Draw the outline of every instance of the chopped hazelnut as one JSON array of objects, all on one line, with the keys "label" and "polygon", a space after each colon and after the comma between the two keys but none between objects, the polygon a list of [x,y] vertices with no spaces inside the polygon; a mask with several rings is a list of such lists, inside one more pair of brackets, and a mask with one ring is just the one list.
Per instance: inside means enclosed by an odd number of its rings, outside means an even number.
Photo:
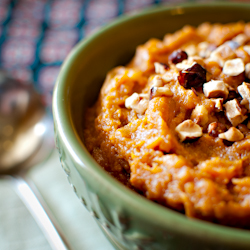
[{"label": "chopped hazelnut", "polygon": [[127,108],[131,108],[131,109],[136,105],[139,103],[140,99],[140,98],[138,93],[133,93],[132,95],[127,98],[126,97],[125,103],[125,107]]},{"label": "chopped hazelnut", "polygon": [[179,124],[175,129],[175,130],[178,134],[181,141],[185,141],[187,139],[193,139],[201,137],[203,133],[202,132],[202,128],[197,124],[191,120],[185,120],[185,121]]},{"label": "chopped hazelnut", "polygon": [[209,48],[209,43],[205,41],[200,43],[199,43],[197,47],[198,47],[198,49],[199,53],[198,53],[200,57],[205,58],[209,57],[211,53],[211,50]]},{"label": "chopped hazelnut", "polygon": [[236,126],[244,121],[247,117],[245,114],[246,113],[243,107],[241,107],[238,100],[236,99],[232,99],[234,100],[227,101],[224,105],[224,106],[226,110],[225,112],[228,119],[231,123],[232,125],[236,127]]},{"label": "chopped hazelnut", "polygon": [[193,66],[195,63],[196,62],[188,60],[184,60],[181,62],[176,64],[176,67],[179,71],[184,70]]},{"label": "chopped hazelnut", "polygon": [[196,63],[200,64],[203,68],[204,66],[204,60],[199,56],[190,56],[188,59],[184,60],[181,62],[177,64],[176,63],[176,68],[179,70],[184,70],[191,67]]},{"label": "chopped hazelnut", "polygon": [[242,47],[244,48],[243,49],[250,55],[250,45],[246,45]]},{"label": "chopped hazelnut", "polygon": [[173,79],[177,78],[177,73],[174,73],[170,71],[168,71],[161,76],[163,81],[167,83],[171,82]]},{"label": "chopped hazelnut", "polygon": [[224,124],[217,122],[213,122],[209,124],[208,129],[208,134],[211,136],[216,137],[220,134],[226,131],[226,126]]},{"label": "chopped hazelnut", "polygon": [[154,87],[158,87],[163,86],[163,82],[161,77],[159,75],[155,75],[157,76],[154,76],[153,81],[153,85]]},{"label": "chopped hazelnut", "polygon": [[138,93],[133,93],[132,95],[125,100],[125,107],[131,109],[135,110],[135,112],[139,114],[143,114],[147,108],[148,104],[148,100],[146,99],[141,99],[140,101],[140,97]]},{"label": "chopped hazelnut", "polygon": [[200,42],[197,46],[199,51],[200,50],[204,50],[208,49],[209,45],[209,43],[205,41],[204,42]]},{"label": "chopped hazelnut", "polygon": [[247,124],[247,128],[250,129],[250,119]]},{"label": "chopped hazelnut", "polygon": [[226,99],[229,93],[228,89],[223,81],[217,80],[213,80],[203,84],[203,90],[205,97],[210,98],[214,98],[221,97],[225,99]]},{"label": "chopped hazelnut", "polygon": [[193,44],[190,45],[185,48],[185,52],[189,55],[187,56],[193,56],[197,54],[197,50],[195,45]]},{"label": "chopped hazelnut", "polygon": [[167,71],[165,70],[169,67],[167,65],[162,63],[156,62],[154,64],[155,68],[155,72],[159,74],[163,74]]},{"label": "chopped hazelnut", "polygon": [[223,67],[226,60],[231,59],[236,57],[234,56],[236,56],[234,52],[230,46],[226,44],[222,44],[222,45],[215,49],[210,55],[209,60],[217,62],[221,67]]},{"label": "chopped hazelnut", "polygon": [[171,90],[167,87],[152,87],[150,91],[150,99],[154,98],[155,97],[164,96],[169,97],[173,96],[173,94]]},{"label": "chopped hazelnut", "polygon": [[190,56],[188,60],[195,62],[199,64],[203,67],[205,68],[205,63],[203,58],[199,56],[192,56],[191,58]]},{"label": "chopped hazelnut", "polygon": [[249,80],[250,78],[250,63],[247,63],[245,66],[245,75]]},{"label": "chopped hazelnut", "polygon": [[230,93],[230,91],[232,91],[236,93],[235,90],[235,88],[227,83],[225,83],[226,86]]},{"label": "chopped hazelnut", "polygon": [[202,105],[196,105],[195,109],[192,111],[191,116],[191,120],[192,120],[196,123],[201,125],[205,125],[208,121],[208,110]]},{"label": "chopped hazelnut", "polygon": [[229,76],[236,76],[244,72],[245,70],[245,66],[243,60],[241,58],[237,58],[235,59],[227,60],[224,65],[223,69],[223,73]]},{"label": "chopped hazelnut", "polygon": [[219,112],[223,110],[223,98],[210,98],[212,99],[209,99],[213,101],[215,105],[214,105],[216,113],[217,112]]},{"label": "chopped hazelnut", "polygon": [[248,39],[247,35],[243,34],[240,34],[238,35],[231,40],[239,44],[240,46],[246,43]]},{"label": "chopped hazelnut", "polygon": [[219,134],[219,138],[224,139],[228,141],[234,142],[237,141],[241,140],[245,137],[244,136],[237,128],[233,127],[232,127],[230,128],[229,129],[229,130],[223,133]]},{"label": "chopped hazelnut", "polygon": [[245,106],[249,111],[250,109],[250,84],[245,82],[242,83],[242,84],[237,87],[239,88],[237,88],[240,95],[242,96],[243,100],[241,102],[242,105],[246,105]]},{"label": "chopped hazelnut", "polygon": [[139,96],[141,101],[142,98],[147,99],[149,99],[149,94],[147,93],[140,93]]},{"label": "chopped hazelnut", "polygon": [[134,107],[134,109],[136,112],[137,113],[142,115],[143,114],[144,114],[148,106],[148,100],[144,99],[142,99],[142,101],[141,99],[136,107]]}]

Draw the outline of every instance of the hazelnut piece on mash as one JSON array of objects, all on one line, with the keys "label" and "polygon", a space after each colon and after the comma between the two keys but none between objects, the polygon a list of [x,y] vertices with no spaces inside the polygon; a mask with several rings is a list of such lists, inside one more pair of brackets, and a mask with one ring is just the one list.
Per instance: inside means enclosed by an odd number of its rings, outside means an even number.
[{"label": "hazelnut piece on mash", "polygon": [[157,75],[155,76],[154,77],[152,81],[153,83],[153,87],[158,87],[163,86],[163,81],[161,77],[162,76]]},{"label": "hazelnut piece on mash", "polygon": [[210,100],[214,102],[214,107],[216,112],[219,112],[223,110],[223,98],[211,98]]},{"label": "hazelnut piece on mash", "polygon": [[246,114],[246,109],[240,105],[238,100],[236,99],[232,99],[234,100],[227,101],[224,105],[225,109],[226,109],[225,113],[228,119],[235,128],[238,124],[239,124],[243,122],[247,117],[245,114]]},{"label": "hazelnut piece on mash", "polygon": [[246,45],[242,47],[244,48],[243,49],[250,55],[250,45]]},{"label": "hazelnut piece on mash", "polygon": [[155,73],[162,74],[164,74],[169,67],[168,66],[168,65],[162,63],[156,62],[154,64],[155,69]]},{"label": "hazelnut piece on mash", "polygon": [[240,46],[244,45],[247,41],[248,40],[248,36],[245,34],[240,34],[238,35],[231,40],[239,44],[239,46]]},{"label": "hazelnut piece on mash", "polygon": [[202,132],[202,128],[197,124],[191,120],[188,119],[179,124],[175,129],[175,130],[178,134],[181,141],[184,141],[188,139],[193,139],[201,137],[203,133]]},{"label": "hazelnut piece on mash", "polygon": [[224,139],[228,141],[234,142],[237,141],[241,140],[245,137],[244,136],[237,128],[233,127],[229,128],[226,132],[219,134],[219,138]]},{"label": "hazelnut piece on mash", "polygon": [[155,87],[155,86],[151,88],[150,91],[150,100],[155,97],[164,96],[168,97],[173,96],[173,94],[171,90],[167,87]]},{"label": "hazelnut piece on mash", "polygon": [[223,69],[223,73],[229,76],[236,76],[244,72],[245,70],[245,66],[243,60],[241,58],[237,58],[235,59],[227,60],[224,65]]},{"label": "hazelnut piece on mash", "polygon": [[242,84],[237,87],[239,88],[237,88],[240,95],[242,96],[243,100],[242,99],[241,104],[246,106],[249,111],[250,109],[250,84],[245,82],[242,83]]},{"label": "hazelnut piece on mash", "polygon": [[247,63],[245,66],[245,75],[249,80],[250,78],[250,63]]},{"label": "hazelnut piece on mash", "polygon": [[125,107],[131,109],[135,110],[135,112],[139,114],[143,114],[146,110],[148,106],[148,100],[143,98],[141,99],[140,95],[137,93],[133,93],[132,95],[128,97],[125,101]]},{"label": "hazelnut piece on mash", "polygon": [[210,98],[215,98],[220,97],[225,99],[227,98],[229,93],[228,89],[226,85],[223,81],[219,80],[213,80],[203,84],[203,90],[205,97]]},{"label": "hazelnut piece on mash", "polygon": [[223,67],[226,60],[230,59],[235,58],[236,55],[235,54],[231,47],[227,44],[223,44],[217,48],[213,51],[211,53],[209,59],[210,61],[214,61],[218,63],[221,67]]},{"label": "hazelnut piece on mash", "polygon": [[194,108],[191,114],[191,120],[192,120],[196,123],[201,125],[205,125],[208,121],[208,110],[202,105],[196,105],[195,110]]},{"label": "hazelnut piece on mash", "polygon": [[213,122],[209,124],[208,129],[208,131],[207,129],[209,135],[215,137],[216,137],[220,134],[225,132],[226,130],[226,126],[224,124],[217,122]]}]

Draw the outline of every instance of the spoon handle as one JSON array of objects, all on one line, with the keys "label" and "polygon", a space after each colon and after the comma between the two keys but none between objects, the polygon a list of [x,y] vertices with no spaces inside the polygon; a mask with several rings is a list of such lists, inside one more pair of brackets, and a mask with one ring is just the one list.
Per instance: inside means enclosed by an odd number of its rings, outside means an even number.
[{"label": "spoon handle", "polygon": [[28,180],[24,177],[20,176],[12,176],[12,180],[15,185],[15,190],[34,218],[44,234],[53,250],[71,250],[70,246],[62,232],[57,224],[45,202],[36,187],[35,184]]}]

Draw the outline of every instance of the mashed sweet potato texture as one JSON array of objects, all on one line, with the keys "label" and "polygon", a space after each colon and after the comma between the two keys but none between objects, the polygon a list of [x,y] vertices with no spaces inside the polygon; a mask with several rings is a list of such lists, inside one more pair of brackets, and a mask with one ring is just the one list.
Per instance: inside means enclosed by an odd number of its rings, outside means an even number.
[{"label": "mashed sweet potato texture", "polygon": [[108,73],[96,104],[86,112],[84,133],[85,143],[89,151],[102,167],[127,186],[145,196],[149,199],[173,209],[184,213],[188,216],[236,227],[250,228],[250,82],[250,24],[242,22],[226,24],[216,24],[204,23],[197,27],[186,26],[172,34],[165,35],[163,40],[151,39],[143,45],[138,46],[134,57],[128,65],[116,67]]}]

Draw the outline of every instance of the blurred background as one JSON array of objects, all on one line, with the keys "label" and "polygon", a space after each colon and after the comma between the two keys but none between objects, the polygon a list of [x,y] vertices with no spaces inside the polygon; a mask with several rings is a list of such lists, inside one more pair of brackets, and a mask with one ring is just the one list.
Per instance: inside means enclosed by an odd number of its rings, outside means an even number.
[{"label": "blurred background", "polygon": [[[133,14],[153,4],[176,5],[185,2],[208,2],[212,0],[199,1],[191,0],[0,0],[0,67],[4,69],[17,79],[34,84],[43,97],[43,101],[51,114],[52,92],[61,64],[74,45],[80,40],[94,32],[99,28],[122,14]],[[31,170],[29,174],[38,187],[62,228],[74,250],[110,250],[114,249],[102,234],[91,216],[76,197],[67,181],[66,176],[61,168],[58,155],[55,151],[48,161]],[[0,250],[52,250],[36,223],[14,191],[9,182],[0,179]]]},{"label": "blurred background", "polygon": [[114,18],[124,13],[134,12],[154,4],[176,4],[184,1],[178,0],[91,0],[0,0],[0,63],[3,68],[10,72],[12,76],[22,80],[33,80],[40,90],[44,95],[44,100],[48,106],[50,106],[53,87],[62,62],[76,43],[96,30],[101,26],[109,22]]},{"label": "blurred background", "polygon": [[154,4],[175,5],[184,2],[207,2],[210,0],[199,0],[201,1],[187,0],[0,0],[0,66],[9,71],[13,76],[23,80],[33,80],[40,90],[44,95],[44,100],[50,107],[53,87],[62,62],[72,48],[76,43],[116,17],[125,13],[133,13]]}]

